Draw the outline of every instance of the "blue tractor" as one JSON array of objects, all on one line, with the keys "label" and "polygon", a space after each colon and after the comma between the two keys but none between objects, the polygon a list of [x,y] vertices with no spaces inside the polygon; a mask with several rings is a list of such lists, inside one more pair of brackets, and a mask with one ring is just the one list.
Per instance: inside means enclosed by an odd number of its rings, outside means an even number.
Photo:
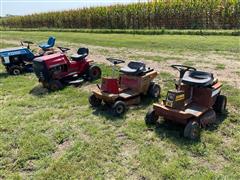
[{"label": "blue tractor", "polygon": [[52,48],[55,44],[55,38],[53,37],[49,37],[48,42],[40,45],[38,46],[41,48],[41,52],[35,53],[30,47],[30,45],[35,43],[28,41],[22,41],[21,43],[21,47],[9,48],[0,50],[0,56],[2,63],[5,67],[7,72],[12,75],[18,75],[24,72],[32,72],[32,62],[35,57],[44,56],[42,55],[54,53],[54,51]]}]

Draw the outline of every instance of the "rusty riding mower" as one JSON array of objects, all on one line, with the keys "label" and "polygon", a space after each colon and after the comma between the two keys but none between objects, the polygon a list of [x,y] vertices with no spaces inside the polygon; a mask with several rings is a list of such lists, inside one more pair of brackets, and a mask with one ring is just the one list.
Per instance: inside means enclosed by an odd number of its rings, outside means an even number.
[{"label": "rusty riding mower", "polygon": [[166,99],[160,104],[156,103],[153,105],[153,109],[149,110],[145,118],[146,125],[155,124],[160,116],[166,120],[174,122],[185,125],[184,133],[184,137],[194,140],[198,139],[200,136],[200,129],[217,122],[216,121],[216,113],[224,113],[226,109],[227,99],[225,95],[220,95],[221,91],[222,84],[216,79],[214,79],[213,74],[208,72],[198,71],[192,67],[180,65],[172,65],[171,67],[179,71],[180,75],[179,81],[176,84],[176,90],[169,90]]},{"label": "rusty riding mower", "polygon": [[103,77],[102,80],[101,86],[97,85],[99,87],[92,91],[93,94],[89,97],[89,103],[94,107],[100,106],[103,102],[112,107],[113,112],[115,116],[120,116],[124,114],[127,110],[127,106],[132,105],[139,104],[141,100],[141,95],[148,95],[154,98],[159,98],[161,89],[159,85],[153,82],[153,80],[158,74],[154,69],[147,67],[144,63],[135,61],[131,61],[127,66],[120,69],[120,73],[119,77],[115,77],[116,65],[126,61],[111,58],[107,58],[113,65],[113,73],[112,77]]}]

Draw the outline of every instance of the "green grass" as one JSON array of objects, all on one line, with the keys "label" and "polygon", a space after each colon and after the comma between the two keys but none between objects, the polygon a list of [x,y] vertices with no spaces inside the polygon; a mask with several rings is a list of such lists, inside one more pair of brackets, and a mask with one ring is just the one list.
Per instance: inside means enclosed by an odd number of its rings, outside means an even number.
[{"label": "green grass", "polygon": [[[145,98],[142,104],[131,108],[123,118],[115,118],[109,114],[107,107],[103,107],[98,110],[91,109],[88,104],[89,88],[88,83],[78,87],[69,86],[58,92],[49,93],[39,84],[35,75],[30,73],[17,76],[10,76],[5,73],[4,67],[0,65],[0,101],[1,105],[0,114],[0,179],[125,179],[236,179],[240,179],[240,151],[239,147],[240,133],[239,109],[240,105],[240,89],[224,83],[223,91],[228,97],[228,112],[222,116],[218,116],[219,124],[202,131],[200,141],[194,142],[184,139],[181,134],[182,127],[164,123],[149,128],[144,124],[144,119],[147,109],[151,107],[153,102]],[[204,42],[206,47],[200,42],[196,42],[203,37],[191,36],[195,47],[183,46],[190,42],[191,38],[187,36],[162,36],[153,38],[149,36],[115,35],[86,34],[76,33],[54,33],[59,41],[92,44],[96,43],[100,46],[135,48],[142,52],[144,47],[149,50],[149,39],[157,43],[151,50],[157,51],[163,48],[163,44],[171,46],[170,50],[177,55],[180,50],[187,50],[193,53],[209,52],[213,49],[208,47],[212,40],[223,43],[212,45],[224,51],[228,51],[235,55],[231,48],[237,39],[230,37],[211,37]],[[49,33],[42,32],[36,33],[8,32],[2,36],[7,40],[18,40],[25,38],[36,41],[45,40]],[[172,80],[174,76],[163,68],[157,71],[160,71],[159,77],[162,89],[162,99],[166,95],[167,90],[174,87]],[[105,65],[101,65],[105,76],[111,74],[111,69]],[[7,47],[12,45],[3,43],[0,47]],[[185,60],[186,64],[196,64],[199,62],[189,62]],[[139,41],[144,44],[135,44],[131,41]],[[167,41],[175,39],[179,44]],[[153,57],[148,58],[154,60],[158,61],[158,57]],[[95,84],[101,82],[96,80]],[[179,45],[182,40],[182,47]]]},{"label": "green grass", "polygon": [[41,42],[48,38],[49,34],[55,36],[57,40],[57,43],[62,41],[66,42],[87,44],[108,47],[115,47],[119,48],[121,47],[152,51],[160,52],[163,50],[183,52],[186,51],[204,51],[202,52],[211,51],[225,51],[239,53],[239,41],[240,37],[228,36],[209,36],[185,35],[180,36],[176,35],[166,35],[156,36],[146,35],[148,36],[141,35],[119,34],[101,34],[87,33],[65,32],[28,32],[28,33],[16,31],[1,31],[1,38],[9,40],[17,40],[19,41],[23,39],[32,40],[32,41]]},{"label": "green grass", "polygon": [[2,49],[3,48],[12,47],[16,46],[14,44],[6,43],[4,43],[0,42],[0,48]]},{"label": "green grass", "polygon": [[1,32],[2,31],[35,31],[39,32],[40,31],[44,32],[45,31],[50,32],[48,31],[57,32],[75,32],[86,33],[113,34],[130,34],[151,35],[160,35],[164,34],[177,35],[203,35],[205,36],[210,35],[231,36],[238,36],[240,35],[240,31],[236,29],[234,30],[227,30],[201,29],[200,30],[188,29],[183,30],[181,29],[163,29],[165,28],[159,29],[71,29],[43,28],[12,28],[0,27]]},{"label": "green grass", "polygon": [[160,62],[162,62],[174,59],[175,60],[182,60],[184,59],[180,57],[176,57],[172,56],[174,57],[170,57],[154,56],[138,55],[132,55],[134,56],[129,56],[130,59],[137,60],[150,60]]},{"label": "green grass", "polygon": [[225,69],[225,65],[220,63],[217,64],[215,69],[218,70],[224,70]]}]

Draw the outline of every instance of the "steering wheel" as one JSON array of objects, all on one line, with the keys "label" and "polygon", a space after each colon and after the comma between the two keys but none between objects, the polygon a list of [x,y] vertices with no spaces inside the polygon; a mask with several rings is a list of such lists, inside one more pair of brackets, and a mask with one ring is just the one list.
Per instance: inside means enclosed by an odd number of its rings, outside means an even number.
[{"label": "steering wheel", "polygon": [[21,43],[34,44],[33,42],[29,41],[21,41]]},{"label": "steering wheel", "polygon": [[63,53],[69,51],[71,49],[63,47],[58,47],[56,48],[60,49]]},{"label": "steering wheel", "polygon": [[28,44],[27,45],[27,48],[30,49],[30,44],[35,44],[33,42],[29,41],[22,41],[20,42],[22,47],[23,45],[24,47],[24,43]]},{"label": "steering wheel", "polygon": [[185,72],[193,70],[194,71],[196,71],[196,68],[190,66],[182,65],[171,65],[171,67],[179,71],[180,75],[180,79],[181,78],[184,76]]},{"label": "steering wheel", "polygon": [[115,65],[117,64],[124,63],[126,62],[123,60],[112,58],[106,58],[106,59]]}]

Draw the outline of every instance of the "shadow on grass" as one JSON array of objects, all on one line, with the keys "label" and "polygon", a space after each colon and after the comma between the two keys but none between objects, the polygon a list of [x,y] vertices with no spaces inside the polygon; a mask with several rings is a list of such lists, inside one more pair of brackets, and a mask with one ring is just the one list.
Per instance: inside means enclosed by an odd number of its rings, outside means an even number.
[{"label": "shadow on grass", "polygon": [[104,117],[105,120],[109,121],[118,122],[122,121],[126,119],[126,114],[125,114],[122,116],[115,116],[113,113],[111,105],[105,104],[101,105],[100,107],[94,108],[90,106],[90,108],[94,109],[93,110],[92,114],[97,116]]},{"label": "shadow on grass", "polygon": [[159,98],[155,98],[155,99],[145,95],[146,96],[141,96],[141,101],[139,105],[138,105],[132,107],[138,107],[136,108],[143,109],[149,107],[149,105],[152,105],[154,103],[159,103],[160,101],[160,96]]},{"label": "shadow on grass", "polygon": [[134,105],[128,106],[126,111],[124,115],[119,117],[115,116],[113,113],[112,106],[111,104],[107,104],[103,103],[104,104],[97,108],[93,108],[94,111],[93,112],[94,115],[99,116],[105,117],[106,120],[115,121],[124,120],[129,112],[129,110],[130,108],[134,110],[142,109],[147,108],[147,107],[155,102],[159,101],[155,99],[155,100],[146,96],[142,96],[141,99],[141,103],[138,105]]},{"label": "shadow on grass", "polygon": [[49,94],[50,91],[42,86],[43,85],[38,84],[40,85],[35,86],[34,88],[29,91],[29,94],[34,95],[32,96],[42,97]]},{"label": "shadow on grass", "polygon": [[79,88],[85,83],[77,83],[75,84],[64,84],[62,89],[54,91],[50,90],[46,88],[45,88],[40,84],[36,86],[28,92],[30,93],[28,94],[31,94],[38,97],[42,97],[51,93],[60,91],[64,89],[68,86],[80,87]]},{"label": "shadow on grass", "polygon": [[8,78],[6,77],[11,76],[6,72],[1,72],[0,74],[0,78]]},{"label": "shadow on grass", "polygon": [[[190,140],[184,137],[184,130],[185,126],[180,124],[175,123],[170,121],[160,119],[162,120],[159,122],[154,126],[155,125],[148,126],[148,130],[152,130],[153,131],[157,134],[160,139],[168,139],[176,145],[180,147],[185,146],[191,145],[195,145],[199,143],[201,143],[201,133],[200,135],[200,139],[198,140]],[[223,115],[217,114],[217,119],[216,123],[208,126],[208,127],[200,129],[202,130],[200,131],[216,131],[221,123],[228,117],[228,111],[226,111]]]},{"label": "shadow on grass", "polygon": [[160,122],[158,122],[155,127],[153,126],[149,127],[156,133],[160,139],[166,139],[166,138],[172,142],[176,145],[180,147],[180,146],[185,145],[189,145],[196,144],[200,142],[200,139],[195,141],[194,141],[184,138],[184,126],[180,124],[176,124],[176,123],[169,121],[165,120]]},{"label": "shadow on grass", "polygon": [[16,77],[27,74],[30,74],[34,71],[25,71],[27,72],[23,72],[19,75],[12,75],[7,72],[1,72],[0,75],[0,80],[2,78],[6,78],[11,76],[12,77]]},{"label": "shadow on grass", "polygon": [[217,118],[217,119],[216,123],[210,126],[205,128],[205,130],[210,131],[216,131],[218,128],[222,123],[229,115],[229,114],[228,110],[225,110],[227,111],[222,114],[216,114]]}]

